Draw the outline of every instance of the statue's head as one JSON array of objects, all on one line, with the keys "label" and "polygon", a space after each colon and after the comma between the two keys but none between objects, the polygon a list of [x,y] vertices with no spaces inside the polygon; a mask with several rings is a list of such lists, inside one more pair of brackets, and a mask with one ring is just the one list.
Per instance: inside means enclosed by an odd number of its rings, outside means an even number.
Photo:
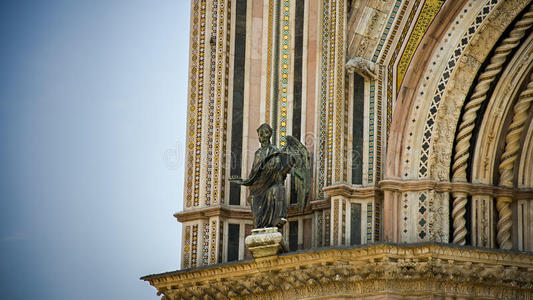
[{"label": "statue's head", "polygon": [[273,133],[273,131],[271,127],[267,124],[265,123],[261,125],[260,125],[258,129],[257,130],[260,142],[262,147],[269,145],[270,143],[270,139]]}]

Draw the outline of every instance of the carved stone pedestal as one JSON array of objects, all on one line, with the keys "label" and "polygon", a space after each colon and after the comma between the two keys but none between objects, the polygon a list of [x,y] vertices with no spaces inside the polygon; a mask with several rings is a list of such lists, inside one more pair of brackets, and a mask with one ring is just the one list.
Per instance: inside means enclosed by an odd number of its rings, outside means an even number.
[{"label": "carved stone pedestal", "polygon": [[267,228],[253,229],[248,237],[246,237],[245,242],[246,247],[249,249],[255,259],[265,257],[277,255],[278,253],[283,252],[287,249],[285,242],[281,233],[279,232],[277,227],[269,227]]}]

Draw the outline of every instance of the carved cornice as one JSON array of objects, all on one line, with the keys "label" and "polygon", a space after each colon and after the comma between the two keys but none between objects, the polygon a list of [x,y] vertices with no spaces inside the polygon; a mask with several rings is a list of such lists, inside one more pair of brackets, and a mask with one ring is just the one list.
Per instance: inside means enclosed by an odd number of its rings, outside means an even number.
[{"label": "carved cornice", "polygon": [[[179,222],[183,222],[196,221],[202,219],[208,219],[211,217],[217,217],[241,219],[254,220],[249,207],[232,206],[224,205],[215,206],[193,209],[188,209],[184,211],[173,214]],[[330,203],[329,199],[324,199],[322,200],[317,200],[311,201],[309,206],[302,213],[299,209],[299,205],[290,205],[288,209],[288,216],[292,217],[312,214],[314,211],[326,209],[330,207]]]},{"label": "carved cornice", "polygon": [[373,186],[371,187],[359,187],[346,184],[336,184],[336,185],[325,187],[323,189],[325,193],[326,193],[328,197],[341,196],[348,198],[355,199],[360,199],[377,198],[381,196],[381,190],[378,188]]},{"label": "carved cornice", "polygon": [[321,210],[330,208],[331,204],[332,203],[328,200],[330,199],[321,199],[323,200],[319,200],[311,201],[311,208],[313,211],[317,210]]},{"label": "carved cornice", "polygon": [[214,206],[202,208],[187,210],[174,214],[178,221],[181,222],[195,221],[201,219],[208,219],[211,217],[238,218],[239,219],[252,219],[251,211],[249,208],[235,207],[230,206],[226,205],[217,205],[219,206]]},{"label": "carved cornice", "polygon": [[438,244],[400,245],[378,244],[356,248],[334,248],[284,254],[267,259],[244,261],[146,276],[142,278],[158,289],[158,295],[164,295],[163,299],[203,299],[207,296],[212,299],[291,299],[315,296],[321,297],[338,296],[358,297],[380,294],[387,294],[409,296],[433,295],[450,296],[467,296],[471,299],[483,298],[500,299],[523,299],[533,297],[533,254],[484,249],[478,249]]},{"label": "carved cornice", "polygon": [[429,190],[434,190],[437,192],[460,192],[472,195],[482,195],[494,197],[504,196],[506,197],[510,197],[516,200],[522,200],[533,199],[533,189],[522,189],[499,186],[495,186],[483,184],[474,184],[463,182],[452,182],[428,180],[413,181],[391,180],[381,180],[379,184],[382,191],[407,192],[413,192]]}]

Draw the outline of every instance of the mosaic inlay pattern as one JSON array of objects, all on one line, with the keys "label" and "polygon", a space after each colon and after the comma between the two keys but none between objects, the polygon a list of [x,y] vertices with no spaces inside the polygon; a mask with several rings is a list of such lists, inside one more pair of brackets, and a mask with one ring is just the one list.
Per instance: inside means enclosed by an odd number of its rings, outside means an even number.
[{"label": "mosaic inlay pattern", "polygon": [[221,144],[225,144],[225,128],[227,125],[226,119],[228,97],[227,93],[228,83],[229,61],[225,61],[229,58],[229,34],[228,30],[231,9],[230,5],[231,1],[228,1],[228,7],[226,10],[225,1],[221,1],[219,5],[218,30],[217,34],[216,61],[217,61],[215,114],[214,139],[213,175],[212,197],[211,204],[217,204],[219,197],[219,191],[224,188],[225,155],[221,150]]},{"label": "mosaic inlay pattern", "polygon": [[183,264],[184,268],[186,268],[190,266],[191,246],[191,226],[185,226],[184,244],[183,253]]},{"label": "mosaic inlay pattern", "polygon": [[[390,125],[390,121],[392,117],[389,113],[392,114],[392,106],[394,94],[393,91],[394,82],[393,84],[394,70],[394,64],[395,64],[400,50],[407,36],[410,26],[404,26],[397,43],[395,48],[392,53],[387,69],[387,118],[387,132],[389,131]],[[414,3],[405,23],[410,25],[413,21],[416,13],[417,12],[421,2],[421,0],[416,0]]]},{"label": "mosaic inlay pattern", "polygon": [[339,200],[337,199],[334,200],[333,211],[333,245],[338,245],[339,237]]},{"label": "mosaic inlay pattern", "polygon": [[270,117],[271,109],[271,100],[272,78],[272,39],[273,27],[274,25],[273,20],[274,0],[269,0],[268,15],[267,43],[267,75],[266,79],[267,81],[266,86],[265,117],[266,123],[271,123]]},{"label": "mosaic inlay pattern", "polygon": [[283,0],[282,16],[281,43],[282,43],[281,68],[281,77],[280,88],[281,92],[280,99],[280,146],[286,146],[287,124],[287,102],[288,92],[289,70],[290,39],[289,21],[290,17],[290,0]]},{"label": "mosaic inlay pattern", "polygon": [[[392,30],[391,35],[384,50],[379,63],[381,65],[383,65],[391,47],[392,42],[399,28],[399,26],[405,14],[409,1],[407,0],[398,15],[398,19],[395,24]],[[382,67],[379,70],[379,77],[377,94],[378,96],[378,106],[381,108],[383,101],[383,93],[384,89],[383,84],[383,80],[385,72]],[[377,159],[376,173],[376,177],[379,179],[381,175],[381,153],[382,135],[382,131],[378,131],[377,136],[377,142],[380,146],[379,151],[376,151]],[[386,119],[386,136],[388,139],[390,126],[392,118],[392,98],[387,98],[387,113],[385,117]],[[378,119],[383,120],[382,114],[382,110],[380,109],[378,111]]]},{"label": "mosaic inlay pattern", "polygon": [[281,8],[280,0],[277,0],[275,6],[275,14],[274,21],[273,23],[275,27],[274,32],[274,57],[273,61],[274,65],[272,69],[273,73],[273,84],[272,88],[273,92],[272,99],[272,121],[273,135],[272,140],[275,145],[277,142],[278,120],[278,113],[279,89],[280,85],[279,76],[279,54],[280,40],[279,42],[280,34],[280,12]]},{"label": "mosaic inlay pattern", "polygon": [[192,233],[191,252],[191,267],[195,267],[197,266],[198,250],[198,224],[192,226]]},{"label": "mosaic inlay pattern", "polygon": [[344,116],[347,111],[347,103],[348,99],[345,95],[345,72],[344,68],[345,64],[344,29],[344,1],[337,1],[338,15],[332,17],[338,19],[337,25],[336,36],[337,40],[336,45],[336,99],[333,101],[336,107],[335,128],[335,175],[334,179],[336,183],[342,180],[343,171],[347,169],[343,168],[345,160],[342,154],[343,139],[344,131],[343,131],[345,120]]},{"label": "mosaic inlay pattern", "polygon": [[[226,16],[227,20],[226,27],[225,66],[224,89],[224,109],[223,114],[222,137],[222,150],[220,154],[221,159],[220,168],[221,185],[220,194],[221,203],[224,203],[225,196],[226,174],[226,161],[227,157],[226,153],[227,149],[228,117],[229,95],[229,72],[230,56],[231,24],[231,2],[233,1],[228,1],[227,8]],[[215,205],[219,198],[217,196],[215,199]]]},{"label": "mosaic inlay pattern", "polygon": [[401,229],[401,233],[402,239],[400,240],[407,241],[408,239],[408,235],[409,217],[408,219],[409,212],[408,207],[409,209],[409,194],[407,193],[403,193],[401,207],[401,225],[402,223]]},{"label": "mosaic inlay pattern", "polygon": [[[371,81],[370,86],[370,92],[369,115],[369,141],[368,148],[369,146],[368,169],[368,183],[373,183],[374,181],[374,124],[374,119],[375,115],[374,110],[375,104],[374,100],[375,90],[375,81]],[[380,99],[377,100],[380,101]]]},{"label": "mosaic inlay pattern", "polygon": [[325,210],[324,211],[324,221],[325,227],[324,231],[325,237],[325,241],[324,246],[329,246],[330,244],[331,230],[330,232],[331,224],[331,210],[329,209]]},{"label": "mosaic inlay pattern", "polygon": [[367,203],[367,231],[367,243],[371,243],[372,241],[372,213],[373,215],[372,203]]},{"label": "mosaic inlay pattern", "polygon": [[331,8],[330,11],[331,23],[330,21],[329,64],[328,68],[329,76],[328,81],[329,89],[328,87],[327,122],[327,159],[326,182],[327,186],[331,185],[332,180],[333,146],[333,121],[334,103],[335,97],[334,93],[335,89],[335,59],[336,26],[336,1],[330,1]]},{"label": "mosaic inlay pattern", "polygon": [[202,225],[203,236],[202,237],[202,265],[207,265],[209,262],[209,223],[207,222]]},{"label": "mosaic inlay pattern", "polygon": [[435,17],[444,3],[444,0],[426,0],[423,6],[408,41],[398,62],[397,67],[397,75],[396,92],[398,92],[408,67],[413,56],[424,35]]},{"label": "mosaic inlay pattern", "polygon": [[217,251],[216,253],[217,245],[217,220],[212,220],[211,222],[211,226],[210,231],[211,229],[210,236],[211,236],[210,241],[210,263],[213,264],[217,262],[216,257],[217,259]]},{"label": "mosaic inlay pattern", "polygon": [[[376,163],[375,168],[376,172],[375,174],[376,182],[379,182],[381,178],[381,173],[382,151],[382,122],[383,118],[382,115],[383,109],[382,105],[383,101],[377,101],[377,106],[378,116],[376,122],[376,141],[375,145],[376,159]],[[383,84],[382,78],[377,79],[378,85],[378,90],[382,90],[382,82]]]},{"label": "mosaic inlay pattern", "polygon": [[213,0],[211,10],[211,35],[209,41],[210,45],[209,50],[210,48],[209,58],[210,56],[209,90],[207,108],[207,138],[206,165],[205,188],[205,205],[209,207],[213,189],[212,183],[213,177],[213,145],[214,121],[215,109],[214,105],[217,68],[217,27],[218,5],[218,0]]},{"label": "mosaic inlay pattern", "polygon": [[373,235],[374,242],[379,242],[380,240],[379,236],[380,238],[381,220],[381,203],[378,201],[374,201],[374,208],[375,206],[374,215],[374,237]]},{"label": "mosaic inlay pattern", "polygon": [[316,239],[318,248],[323,246],[323,218],[323,211],[321,211],[321,212],[317,214],[317,227],[316,231],[317,235]]},{"label": "mosaic inlay pattern", "polygon": [[346,104],[344,66],[345,62],[344,35],[344,1],[323,0],[322,5],[322,13],[321,36],[320,89],[319,131],[318,160],[317,193],[319,198],[325,198],[322,189],[325,185],[331,185],[332,181],[341,181],[343,177],[343,171],[345,162],[343,158],[343,132],[345,120],[345,108]]},{"label": "mosaic inlay pattern", "polygon": [[[395,18],[399,8],[402,1],[403,0],[396,0],[383,32],[376,49],[372,58],[372,62],[376,62],[379,56],[384,44],[387,39],[388,34],[393,24],[394,18]],[[395,33],[396,32],[392,32],[390,40],[389,38],[388,46],[389,48]],[[386,48],[382,56],[386,56],[387,52],[388,52],[388,48]],[[397,30],[398,25],[395,26],[396,30]]]},{"label": "mosaic inlay pattern", "polygon": [[201,161],[201,128],[203,108],[203,93],[205,37],[206,21],[206,0],[201,1],[195,0],[193,4],[191,43],[190,91],[189,97],[188,142],[187,167],[185,193],[186,196],[185,207],[199,206],[200,159]]},{"label": "mosaic inlay pattern", "polygon": [[452,72],[453,72],[458,61],[466,47],[483,21],[497,4],[499,0],[489,0],[482,8],[474,21],[464,33],[447,63],[445,69],[440,78],[431,103],[430,109],[426,118],[426,123],[424,129],[423,140],[421,149],[420,166],[419,164],[418,174],[419,178],[424,178],[428,176],[428,161],[430,149],[431,138],[436,116],[438,111],[439,105]]},{"label": "mosaic inlay pattern", "polygon": [[218,263],[222,263],[222,259],[223,249],[222,244],[223,246],[224,225],[224,223],[223,221],[219,221],[219,229],[218,233],[219,237],[218,258]]},{"label": "mosaic inlay pattern", "polygon": [[318,197],[322,199],[324,198],[324,193],[322,189],[325,185],[325,174],[326,164],[325,160],[326,144],[326,127],[327,105],[327,93],[328,85],[327,87],[328,79],[327,73],[328,67],[328,61],[329,57],[328,53],[329,49],[328,45],[329,43],[329,0],[324,0],[322,3],[322,17],[321,40],[321,77],[321,87],[320,110],[320,130],[319,128],[320,136],[319,142],[318,177],[318,183],[317,187],[318,193]]},{"label": "mosaic inlay pattern", "polygon": [[349,154],[349,139],[350,134],[349,129],[349,115],[352,110],[350,107],[350,103],[349,90],[350,86],[349,81],[349,76],[345,76],[345,82],[344,86],[345,88],[344,92],[345,106],[343,123],[344,137],[343,143],[344,147],[343,155],[344,159],[343,170],[343,181],[348,183],[348,169],[349,167],[348,162],[354,158]]},{"label": "mosaic inlay pattern", "polygon": [[[399,14],[398,15],[398,10],[403,0],[397,0],[394,5],[384,30],[372,59],[372,62],[376,62],[378,58],[382,54],[378,65],[383,65],[384,61],[387,56],[393,41],[404,15],[409,0],[405,1]],[[369,113],[369,131],[368,174],[368,183],[371,184],[374,182],[374,168],[375,121],[376,114],[375,109],[375,101],[382,107],[382,98],[383,82],[381,79],[378,83],[377,96],[377,101],[375,100],[376,92],[375,81],[370,81]],[[383,68],[379,67],[378,70],[378,78],[383,78]],[[377,118],[381,120],[382,118],[382,110],[377,110]],[[377,165],[381,165],[381,158],[376,155],[376,161]],[[381,131],[378,134],[377,144],[381,144]],[[393,20],[397,17],[396,21],[393,27]],[[383,49],[383,46],[386,40],[388,42]],[[386,38],[390,31],[390,38]]]},{"label": "mosaic inlay pattern", "polygon": [[418,217],[416,226],[417,228],[417,234],[419,239],[423,241],[424,239],[425,241],[427,236],[428,238],[428,220],[428,214],[429,206],[427,192],[421,192],[418,198]]},{"label": "mosaic inlay pattern", "polygon": [[342,236],[342,245],[345,245],[346,243],[346,210],[347,202],[343,200],[341,204],[342,206],[342,226],[341,230]]},{"label": "mosaic inlay pattern", "polygon": [[[402,177],[408,178],[410,173],[412,173],[412,167],[410,162],[413,155],[413,140],[417,138],[414,132],[416,128],[416,120],[420,118],[421,111],[421,107],[424,106],[425,97],[428,93],[430,82],[433,78],[437,76],[435,68],[430,68],[426,70],[420,85],[419,93],[417,96],[414,107],[415,108],[413,117],[408,124],[409,132],[405,139],[406,146],[404,147],[403,151],[405,159],[402,163]],[[444,40],[436,50],[429,64],[430,65],[436,65],[441,58],[448,49],[454,47],[449,39],[455,31],[457,27],[451,27],[447,33],[447,39]],[[464,6],[464,10],[460,12],[458,16],[455,18],[454,22],[457,26],[470,12],[473,7],[476,0],[471,0]],[[418,170],[416,170],[414,174],[418,175]]]}]

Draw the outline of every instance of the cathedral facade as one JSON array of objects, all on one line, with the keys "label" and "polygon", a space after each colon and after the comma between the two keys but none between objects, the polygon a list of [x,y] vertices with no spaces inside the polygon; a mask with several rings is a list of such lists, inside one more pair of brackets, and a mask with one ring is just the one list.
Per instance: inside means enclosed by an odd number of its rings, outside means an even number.
[{"label": "cathedral facade", "polygon": [[[174,215],[182,225],[181,270],[144,277],[165,300],[246,298],[263,299],[533,299],[533,2],[526,0],[192,0],[191,13],[187,143],[183,210]],[[312,165],[311,193],[304,211],[297,208],[295,188],[290,176],[286,182],[288,217],[282,231],[289,251],[270,258],[254,259],[243,243],[254,227],[246,188],[229,182],[230,176],[248,177],[259,142],[256,129],[265,122],[273,128],[273,143],[282,148],[291,134],[308,148]]]}]

